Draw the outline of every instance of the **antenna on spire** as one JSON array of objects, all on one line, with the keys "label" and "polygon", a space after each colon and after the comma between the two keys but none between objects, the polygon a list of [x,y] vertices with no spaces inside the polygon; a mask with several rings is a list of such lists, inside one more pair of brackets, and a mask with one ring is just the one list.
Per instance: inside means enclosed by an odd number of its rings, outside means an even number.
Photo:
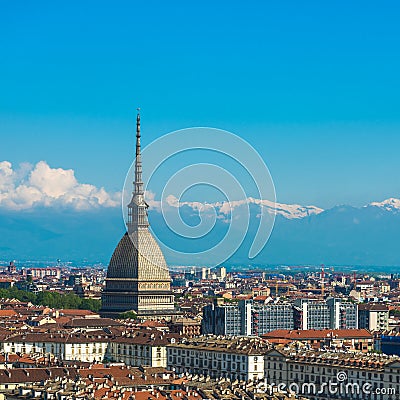
[{"label": "antenna on spire", "polygon": [[136,149],[135,172],[135,192],[138,193],[142,193],[143,190],[142,175],[141,150],[141,145],[140,141],[141,137],[140,130],[140,109],[139,107],[137,108],[138,114],[137,112],[136,131]]},{"label": "antenna on spire", "polygon": [[136,135],[139,139],[140,135],[140,107],[138,107],[137,110],[137,122],[136,131]]}]

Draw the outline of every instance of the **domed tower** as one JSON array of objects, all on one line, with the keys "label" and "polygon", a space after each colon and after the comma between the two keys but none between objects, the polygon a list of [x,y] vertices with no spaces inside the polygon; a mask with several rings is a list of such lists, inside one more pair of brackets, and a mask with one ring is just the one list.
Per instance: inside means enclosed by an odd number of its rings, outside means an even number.
[{"label": "domed tower", "polygon": [[174,314],[174,297],[170,288],[171,280],[166,262],[160,247],[150,232],[147,212],[148,206],[144,199],[144,192],[142,178],[140,119],[139,112],[137,118],[136,143],[135,179],[132,199],[128,206],[128,214],[127,231],[122,238],[116,248],[109,263],[105,288],[102,294],[102,308],[100,312],[102,316],[115,317],[126,311],[134,311],[140,317],[148,318],[161,316],[165,318]]}]

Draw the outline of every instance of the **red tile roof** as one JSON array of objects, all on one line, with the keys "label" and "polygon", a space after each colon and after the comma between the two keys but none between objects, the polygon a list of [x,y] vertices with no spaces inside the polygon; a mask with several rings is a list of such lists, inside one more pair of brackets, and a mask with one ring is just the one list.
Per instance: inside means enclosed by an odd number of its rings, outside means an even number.
[{"label": "red tile roof", "polygon": [[88,316],[99,315],[89,310],[73,309],[62,309],[58,311],[65,316]]},{"label": "red tile roof", "polygon": [[15,311],[7,309],[1,309],[0,312],[0,318],[5,317],[12,317],[17,315],[17,313]]},{"label": "red tile roof", "polygon": [[316,330],[276,330],[263,335],[262,336],[267,339],[277,339],[298,340],[321,339],[332,337],[343,339],[362,338],[366,338],[370,339],[373,338],[373,334],[366,329],[347,329],[339,330],[341,329],[334,330],[332,329]]},{"label": "red tile roof", "polygon": [[380,311],[388,311],[389,309],[387,305],[383,304],[372,303],[368,303],[366,304],[361,304],[358,306],[359,310]]}]

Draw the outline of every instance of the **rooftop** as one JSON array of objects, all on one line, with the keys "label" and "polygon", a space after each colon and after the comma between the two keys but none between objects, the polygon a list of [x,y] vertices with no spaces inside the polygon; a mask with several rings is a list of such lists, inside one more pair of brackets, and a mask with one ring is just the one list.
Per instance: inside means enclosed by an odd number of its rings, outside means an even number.
[{"label": "rooftop", "polygon": [[267,341],[258,337],[235,337],[213,336],[203,336],[189,339],[183,338],[179,343],[171,344],[170,347],[176,347],[201,350],[239,354],[250,355],[261,355],[266,353],[271,347]]},{"label": "rooftop", "polygon": [[317,330],[313,329],[309,330],[285,330],[277,330],[264,334],[263,337],[267,339],[274,338],[292,340],[322,339],[331,338],[346,339],[360,338],[373,339],[373,334],[366,329],[329,329]]}]

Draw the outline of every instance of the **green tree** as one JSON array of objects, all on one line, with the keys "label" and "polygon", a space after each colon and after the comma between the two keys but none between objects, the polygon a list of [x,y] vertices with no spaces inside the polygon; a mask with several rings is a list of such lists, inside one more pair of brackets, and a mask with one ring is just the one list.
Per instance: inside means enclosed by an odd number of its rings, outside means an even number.
[{"label": "green tree", "polygon": [[119,314],[119,318],[122,319],[135,319],[137,318],[137,314],[133,311],[126,311],[126,312]]},{"label": "green tree", "polygon": [[61,309],[81,309],[90,310],[97,313],[101,307],[101,301],[94,299],[83,299],[73,293],[63,294],[52,291],[43,291],[36,294],[24,290],[20,290],[16,287],[12,287],[7,289],[0,289],[0,298],[13,298],[25,302],[31,302],[36,305],[40,305],[52,308]]},{"label": "green tree", "polygon": [[101,301],[96,299],[82,299],[81,303],[79,307],[81,309],[89,310],[95,312],[99,312],[101,308]]}]

